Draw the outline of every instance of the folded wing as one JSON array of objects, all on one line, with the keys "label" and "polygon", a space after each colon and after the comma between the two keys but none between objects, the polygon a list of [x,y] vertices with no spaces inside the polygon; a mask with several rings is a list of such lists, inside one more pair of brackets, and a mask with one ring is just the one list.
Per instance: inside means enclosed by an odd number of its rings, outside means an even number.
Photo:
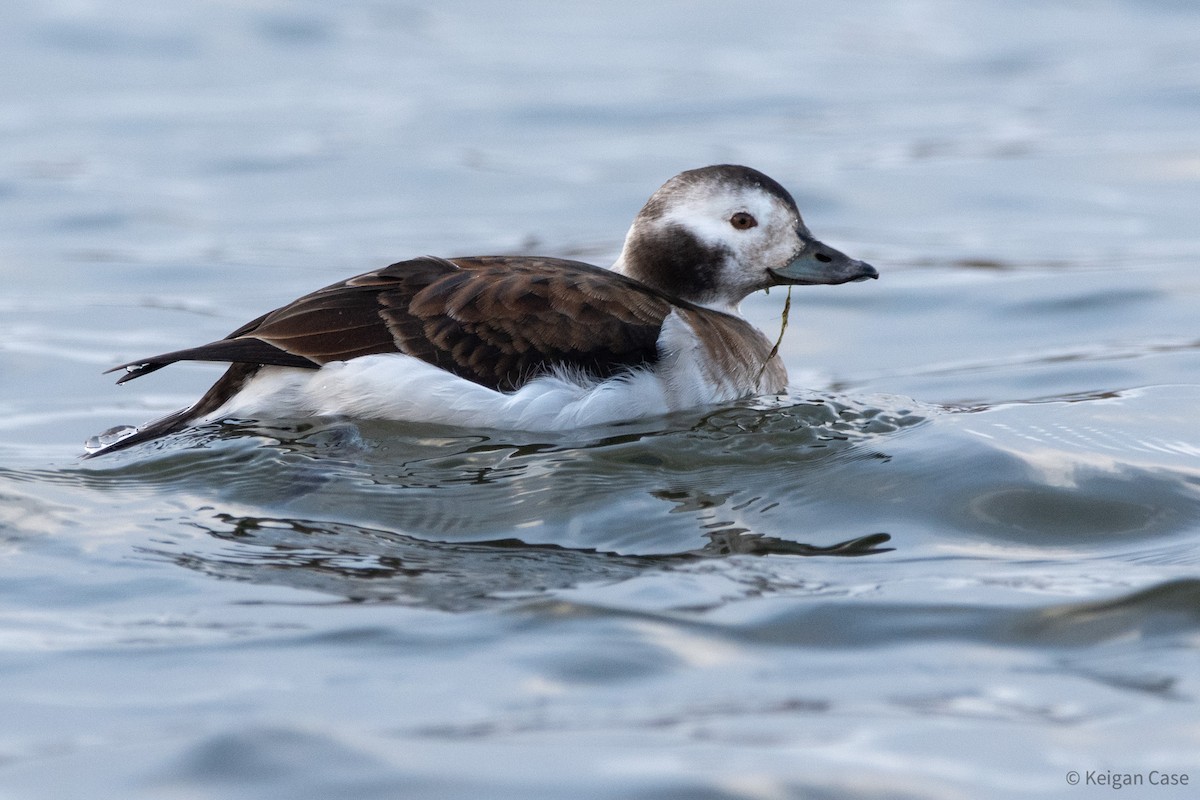
[{"label": "folded wing", "polygon": [[326,363],[381,353],[405,353],[500,392],[511,390],[553,369],[577,370],[601,378],[657,360],[656,343],[664,320],[678,301],[614,272],[578,262],[557,259],[501,256],[449,259],[427,257],[400,262],[314,292],[244,325],[222,340],[123,364],[122,383],[178,361],[214,361],[248,365],[273,365],[315,369]]}]

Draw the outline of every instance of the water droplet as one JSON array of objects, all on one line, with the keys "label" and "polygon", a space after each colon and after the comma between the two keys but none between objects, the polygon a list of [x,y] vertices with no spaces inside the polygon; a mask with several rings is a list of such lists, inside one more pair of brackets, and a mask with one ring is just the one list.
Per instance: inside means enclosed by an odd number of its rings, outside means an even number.
[{"label": "water droplet", "polygon": [[88,455],[94,454],[136,433],[138,429],[131,425],[120,425],[109,429],[88,439],[83,446]]}]

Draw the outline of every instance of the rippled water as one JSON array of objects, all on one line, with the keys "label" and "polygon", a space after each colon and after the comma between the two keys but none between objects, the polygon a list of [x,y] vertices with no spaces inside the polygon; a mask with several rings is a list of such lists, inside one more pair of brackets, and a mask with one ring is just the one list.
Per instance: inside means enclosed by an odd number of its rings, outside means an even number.
[{"label": "rippled water", "polygon": [[[1190,4],[1143,0],[1101,4],[897,2],[674,6],[612,3],[566,11],[552,4],[402,6],[365,0],[342,4],[17,4],[0,30],[0,279],[0,797],[258,798],[403,797],[1088,797],[1112,790],[1097,775],[1140,774],[1120,796],[1185,797],[1200,783],[1200,315],[1200,139],[1200,17]],[[797,289],[783,352],[795,385],[789,395],[571,434],[530,434],[336,419],[231,421],[102,459],[78,460],[88,435],[182,407],[218,375],[216,368],[186,364],[119,388],[99,371],[129,358],[208,340],[316,286],[411,255],[535,251],[608,263],[645,195],[678,170],[719,161],[751,163],[791,187],[817,235],[881,268],[878,283]],[[778,330],[781,296],[750,299],[745,311],[770,333]],[[1189,776],[1190,786],[1150,787],[1151,773]]]}]

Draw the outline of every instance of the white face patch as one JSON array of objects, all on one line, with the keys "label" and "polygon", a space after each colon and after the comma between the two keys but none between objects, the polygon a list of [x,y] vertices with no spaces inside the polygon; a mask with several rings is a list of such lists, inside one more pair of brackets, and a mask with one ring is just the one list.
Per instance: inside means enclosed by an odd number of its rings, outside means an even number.
[{"label": "white face patch", "polygon": [[[768,270],[782,268],[805,247],[800,235],[808,233],[796,209],[786,198],[756,183],[735,181],[715,176],[709,180],[670,182],[659,191],[634,223],[621,258],[615,266],[618,270],[655,284],[668,291],[681,289],[656,280],[647,264],[647,275],[626,260],[636,257],[633,244],[655,239],[662,233],[662,241],[669,242],[673,236],[678,247],[684,246],[679,237],[690,238],[704,251],[717,257],[691,262],[671,276],[675,281],[705,288],[702,296],[685,296],[695,302],[724,310],[734,310],[744,296],[775,284]],[[744,217],[734,224],[735,215],[749,215],[755,224],[747,225]]]},{"label": "white face patch", "polygon": [[[696,191],[677,205],[673,204],[662,220],[683,227],[707,244],[720,247],[729,253],[720,282],[726,290],[720,293],[726,298],[736,294],[737,299],[728,304],[734,305],[747,294],[773,284],[767,269],[781,267],[791,261],[803,247],[798,230],[802,223],[797,213],[775,196],[756,188],[742,188],[732,191],[720,191],[719,187],[697,186]],[[738,213],[749,214],[758,224],[741,230],[730,221]]]}]

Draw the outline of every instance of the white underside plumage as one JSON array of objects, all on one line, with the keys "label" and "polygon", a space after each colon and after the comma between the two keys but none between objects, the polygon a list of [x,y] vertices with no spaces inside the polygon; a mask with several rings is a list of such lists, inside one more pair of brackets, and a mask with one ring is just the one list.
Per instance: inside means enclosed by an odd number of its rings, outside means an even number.
[{"label": "white underside plumage", "polygon": [[704,351],[690,327],[673,313],[666,321],[658,342],[659,358],[657,364],[602,380],[561,370],[535,379],[513,392],[498,392],[460,377],[411,356],[395,353],[368,356],[326,364],[317,370],[282,367],[262,367],[233,398],[198,422],[237,417],[248,418],[332,415],[535,431],[564,430],[658,415],[728,401],[754,393],[760,388],[725,375],[705,360]]},{"label": "white underside plumage", "polygon": [[559,430],[669,412],[661,381],[651,372],[639,371],[600,382],[564,374],[547,375],[534,380],[512,393],[494,391],[406,355],[390,354],[358,358],[348,362],[331,362],[317,371],[280,367],[264,367],[236,396],[207,418],[211,420],[233,417],[277,417],[332,415],[524,430]]}]

